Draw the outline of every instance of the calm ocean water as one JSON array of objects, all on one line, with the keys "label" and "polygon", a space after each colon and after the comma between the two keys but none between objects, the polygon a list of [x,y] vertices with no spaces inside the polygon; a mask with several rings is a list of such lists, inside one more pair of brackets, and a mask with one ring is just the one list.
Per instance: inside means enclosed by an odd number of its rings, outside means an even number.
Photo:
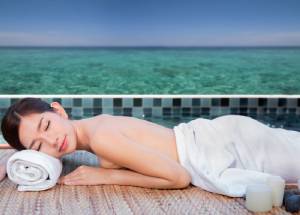
[{"label": "calm ocean water", "polygon": [[0,48],[0,94],[300,94],[300,48]]}]

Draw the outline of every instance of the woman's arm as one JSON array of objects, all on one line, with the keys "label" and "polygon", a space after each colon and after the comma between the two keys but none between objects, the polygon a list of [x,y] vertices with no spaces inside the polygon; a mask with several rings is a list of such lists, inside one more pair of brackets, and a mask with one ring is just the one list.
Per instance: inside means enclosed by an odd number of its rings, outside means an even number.
[{"label": "woman's arm", "polygon": [[166,189],[174,189],[183,188],[188,186],[188,184],[184,184],[176,183],[170,180],[154,177],[148,176],[126,169],[111,169],[94,167],[82,165],[67,175],[60,178],[58,182],[59,184],[74,185],[95,185],[108,184],[125,185],[143,187],[149,188]]},{"label": "woman's arm", "polygon": [[108,176],[103,179],[107,179],[102,182],[104,184],[110,184],[125,185],[143,187],[147,188],[166,189],[175,189],[187,187],[190,184],[186,184],[174,183],[173,181],[161,178],[160,178],[144,175],[140,173],[135,172],[131,170],[119,169],[104,169],[106,170],[102,172]]}]

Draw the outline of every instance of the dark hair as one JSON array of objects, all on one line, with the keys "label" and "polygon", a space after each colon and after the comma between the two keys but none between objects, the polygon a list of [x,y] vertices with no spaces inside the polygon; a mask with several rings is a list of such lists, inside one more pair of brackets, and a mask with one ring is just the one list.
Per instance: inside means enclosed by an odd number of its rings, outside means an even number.
[{"label": "dark hair", "polygon": [[24,98],[19,100],[10,106],[7,110],[2,120],[1,127],[2,133],[4,138],[8,143],[11,146],[15,149],[19,150],[18,151],[26,149],[21,143],[19,138],[19,134],[20,116],[25,116],[34,113],[42,113],[48,111],[53,112],[51,105],[39,98]]}]

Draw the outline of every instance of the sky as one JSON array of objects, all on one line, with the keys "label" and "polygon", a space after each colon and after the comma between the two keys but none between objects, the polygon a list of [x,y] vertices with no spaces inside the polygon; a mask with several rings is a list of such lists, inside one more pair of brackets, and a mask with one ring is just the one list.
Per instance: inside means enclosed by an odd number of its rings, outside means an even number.
[{"label": "sky", "polygon": [[300,46],[300,0],[295,0],[28,0],[24,1],[16,0],[0,0],[0,46]]}]

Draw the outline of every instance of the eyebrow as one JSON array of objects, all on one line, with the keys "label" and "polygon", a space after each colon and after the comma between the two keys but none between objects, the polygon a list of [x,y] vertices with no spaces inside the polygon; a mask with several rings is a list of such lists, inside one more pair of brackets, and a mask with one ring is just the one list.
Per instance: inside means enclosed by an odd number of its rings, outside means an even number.
[{"label": "eyebrow", "polygon": [[[44,117],[41,117],[41,118],[38,125],[37,130],[37,131],[40,130],[41,124]],[[35,141],[36,140],[33,140],[29,147],[30,150],[32,148]]]}]

